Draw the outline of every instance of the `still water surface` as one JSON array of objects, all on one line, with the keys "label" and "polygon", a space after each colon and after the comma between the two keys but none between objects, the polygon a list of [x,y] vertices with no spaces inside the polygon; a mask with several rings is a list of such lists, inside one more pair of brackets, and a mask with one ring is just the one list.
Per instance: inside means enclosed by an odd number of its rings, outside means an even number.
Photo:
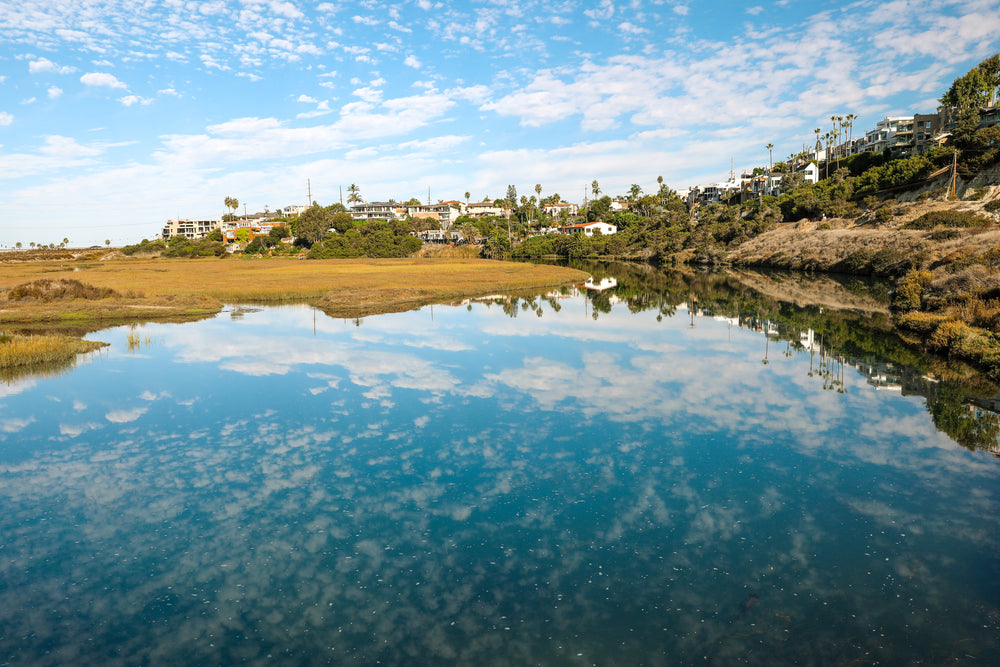
[{"label": "still water surface", "polygon": [[1000,467],[995,453],[995,417],[959,401],[951,421],[974,417],[978,447],[939,432],[926,396],[910,391],[934,379],[870,357],[864,362],[822,345],[818,331],[794,329],[761,312],[718,314],[689,298],[643,295],[620,285],[609,290],[431,308],[358,320],[334,320],[305,306],[229,310],[209,321],[106,330],[91,336],[112,345],[61,376],[23,378],[0,385],[0,664],[582,664],[998,664],[1000,660]]}]

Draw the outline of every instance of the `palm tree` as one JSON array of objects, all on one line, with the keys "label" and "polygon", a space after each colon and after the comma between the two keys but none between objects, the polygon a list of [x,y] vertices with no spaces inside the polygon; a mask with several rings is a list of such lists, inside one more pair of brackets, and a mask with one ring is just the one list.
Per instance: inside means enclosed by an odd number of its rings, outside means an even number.
[{"label": "palm tree", "polygon": [[855,114],[851,113],[846,116],[846,123],[848,130],[848,142],[852,147],[851,153],[853,153],[853,126],[854,120],[858,118]]},{"label": "palm tree", "polygon": [[65,247],[68,245],[69,241],[70,240],[66,237],[64,237],[64,239],[62,241],[61,247]]},{"label": "palm tree", "polygon": [[109,247],[111,242],[110,239],[106,239],[105,242],[106,247]]},{"label": "palm tree", "polygon": [[469,191],[466,191],[464,194],[466,202],[467,208],[468,208],[471,195]]},{"label": "palm tree", "polygon": [[637,201],[642,192],[642,188],[637,184],[632,184],[629,189],[631,202]]},{"label": "palm tree", "polygon": [[596,200],[601,191],[599,185],[598,180],[594,179],[592,183],[591,187],[593,194],[594,199]]},{"label": "palm tree", "polygon": [[20,250],[22,248],[22,244],[19,240],[15,245],[16,249]]},{"label": "palm tree", "polygon": [[233,210],[233,219],[235,219],[235,212],[239,206],[239,201],[235,197],[227,196],[224,201],[225,206],[229,209]]},{"label": "palm tree", "polygon": [[819,156],[819,151],[821,150],[822,146],[820,139],[821,128],[815,128],[814,132],[816,136],[815,157],[818,162]]},{"label": "palm tree", "polygon": [[774,144],[769,142],[766,146],[769,152],[769,172],[773,167],[773,152]]},{"label": "palm tree", "polygon": [[825,161],[825,177],[828,178],[829,176],[829,167],[831,155],[831,151],[832,139],[833,135],[831,131],[824,133],[824,138],[826,146]]},{"label": "palm tree", "polygon": [[349,195],[347,200],[349,205],[351,204],[362,203],[362,199],[360,195],[360,189],[357,185],[352,183],[348,188]]}]

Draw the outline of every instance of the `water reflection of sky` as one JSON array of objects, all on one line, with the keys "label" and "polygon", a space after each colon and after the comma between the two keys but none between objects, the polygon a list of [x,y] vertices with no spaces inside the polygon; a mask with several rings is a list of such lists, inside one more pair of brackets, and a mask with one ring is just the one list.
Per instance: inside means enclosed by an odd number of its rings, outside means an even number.
[{"label": "water reflection of sky", "polygon": [[997,459],[960,448],[933,428],[920,398],[874,391],[848,368],[844,394],[824,390],[806,352],[784,353],[755,333],[681,311],[657,323],[654,313],[603,312],[596,321],[581,299],[565,299],[558,312],[541,300],[512,319],[497,306],[443,307],[353,321],[332,320],[305,307],[276,308],[183,325],[147,325],[130,352],[125,329],[98,334],[113,345],[67,375],[0,386],[0,628],[0,663],[324,662],[650,664],[764,662],[802,663],[996,661],[1000,654]]}]

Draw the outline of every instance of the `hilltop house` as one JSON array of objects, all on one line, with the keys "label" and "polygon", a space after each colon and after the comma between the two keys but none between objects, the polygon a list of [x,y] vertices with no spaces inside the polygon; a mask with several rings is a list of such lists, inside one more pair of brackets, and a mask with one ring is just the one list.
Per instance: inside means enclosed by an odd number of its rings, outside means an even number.
[{"label": "hilltop house", "polygon": [[471,203],[466,206],[466,214],[475,218],[484,218],[490,216],[503,216],[504,212],[502,208],[495,206],[492,201],[482,201],[484,202]]},{"label": "hilltop house", "polygon": [[204,220],[170,219],[163,228],[161,234],[161,239],[168,240],[175,235],[182,235],[192,240],[202,238],[206,236],[212,231],[220,227],[221,222],[218,220]]},{"label": "hilltop house", "polygon": [[614,235],[617,231],[617,226],[604,222],[597,221],[591,222],[572,224],[561,227],[560,231],[565,234],[572,234],[580,232],[589,237],[595,234],[604,235]]}]

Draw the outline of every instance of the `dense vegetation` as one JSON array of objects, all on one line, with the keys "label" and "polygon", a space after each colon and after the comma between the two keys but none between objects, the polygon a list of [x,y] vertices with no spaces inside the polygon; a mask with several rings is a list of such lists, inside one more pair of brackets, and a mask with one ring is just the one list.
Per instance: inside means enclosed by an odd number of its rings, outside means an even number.
[{"label": "dense vegetation", "polygon": [[217,229],[209,233],[205,238],[193,240],[181,235],[173,236],[168,242],[160,239],[151,241],[144,239],[138,244],[122,247],[121,252],[126,255],[149,254],[158,254],[165,257],[220,257],[225,255],[226,251],[221,232]]},{"label": "dense vegetation", "polygon": [[361,257],[382,258],[393,258],[406,257],[416,252],[422,245],[422,241],[411,234],[411,224],[405,221],[392,221],[386,222],[374,221],[351,226],[342,233],[329,233],[311,246],[308,257],[312,259],[353,258]]}]

